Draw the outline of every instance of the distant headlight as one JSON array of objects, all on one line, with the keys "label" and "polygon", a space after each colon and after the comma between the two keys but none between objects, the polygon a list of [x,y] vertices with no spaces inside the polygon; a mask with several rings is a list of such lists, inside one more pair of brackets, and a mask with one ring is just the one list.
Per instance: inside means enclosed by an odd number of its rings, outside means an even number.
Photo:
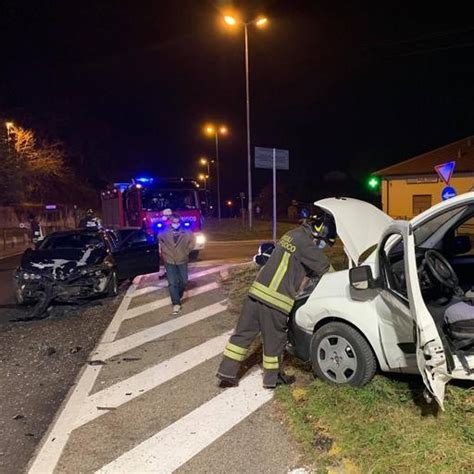
[{"label": "distant headlight", "polygon": [[201,245],[205,244],[206,240],[206,238],[204,234],[197,234],[196,237],[196,243],[197,245]]}]

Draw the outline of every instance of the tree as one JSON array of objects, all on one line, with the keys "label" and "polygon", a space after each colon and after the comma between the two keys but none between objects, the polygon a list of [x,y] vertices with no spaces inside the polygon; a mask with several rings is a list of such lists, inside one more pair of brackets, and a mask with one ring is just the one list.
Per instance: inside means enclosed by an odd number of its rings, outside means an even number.
[{"label": "tree", "polygon": [[50,143],[43,140],[39,144],[33,131],[19,127],[14,127],[12,131],[14,149],[23,169],[22,176],[23,187],[26,197],[31,200],[42,200],[50,194],[52,186],[65,180],[70,171],[65,164],[65,155],[60,143]]},{"label": "tree", "polygon": [[12,138],[7,128],[2,125],[7,122],[0,119],[0,165],[2,173],[2,176],[0,180],[0,204],[5,205],[15,204],[21,201],[23,194],[22,192],[21,167],[20,163],[14,149]]}]

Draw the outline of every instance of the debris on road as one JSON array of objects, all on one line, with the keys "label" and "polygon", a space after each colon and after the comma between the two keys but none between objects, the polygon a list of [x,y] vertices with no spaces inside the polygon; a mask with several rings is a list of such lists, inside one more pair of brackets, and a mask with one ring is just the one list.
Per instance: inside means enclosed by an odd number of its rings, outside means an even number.
[{"label": "debris on road", "polygon": [[13,419],[14,420],[20,420],[26,418],[22,415],[18,414],[14,416]]},{"label": "debris on road", "polygon": [[101,360],[91,360],[86,363],[91,366],[96,366],[107,365],[107,363],[105,361]]}]

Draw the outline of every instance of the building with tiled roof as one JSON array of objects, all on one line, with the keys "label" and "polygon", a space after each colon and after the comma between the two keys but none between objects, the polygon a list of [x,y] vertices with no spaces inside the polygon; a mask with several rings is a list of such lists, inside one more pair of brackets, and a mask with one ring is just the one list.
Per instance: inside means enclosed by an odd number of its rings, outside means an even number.
[{"label": "building with tiled roof", "polygon": [[456,163],[453,175],[449,184],[459,194],[474,190],[474,135],[385,168],[374,173],[382,178],[381,192],[383,211],[396,218],[410,218],[416,215],[442,200],[442,192],[446,185],[439,177],[436,171],[435,166],[452,161]]}]

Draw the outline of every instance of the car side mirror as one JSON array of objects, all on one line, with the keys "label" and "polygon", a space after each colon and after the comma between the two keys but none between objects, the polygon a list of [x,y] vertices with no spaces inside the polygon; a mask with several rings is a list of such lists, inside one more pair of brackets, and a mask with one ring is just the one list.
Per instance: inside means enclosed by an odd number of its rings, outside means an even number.
[{"label": "car side mirror", "polygon": [[371,289],[375,287],[375,281],[372,274],[372,268],[367,265],[351,268],[349,274],[350,285],[353,289],[359,291],[367,290]]}]

